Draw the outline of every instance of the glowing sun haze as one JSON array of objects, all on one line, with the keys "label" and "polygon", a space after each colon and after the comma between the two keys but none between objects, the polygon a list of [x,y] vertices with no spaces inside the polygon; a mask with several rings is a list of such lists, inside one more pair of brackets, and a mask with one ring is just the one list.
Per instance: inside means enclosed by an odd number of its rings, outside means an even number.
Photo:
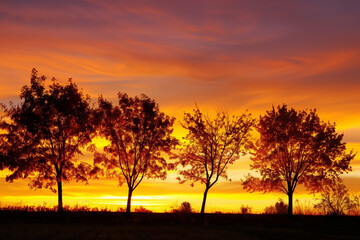
[{"label": "glowing sun haze", "polygon": [[[256,118],[274,105],[285,103],[297,109],[316,108],[322,120],[336,122],[338,131],[343,132],[349,149],[360,150],[360,1],[354,0],[309,0],[299,1],[273,0],[235,1],[231,0],[135,1],[66,0],[60,1],[38,0],[1,0],[0,8],[0,101],[6,104],[10,101],[19,102],[19,95],[22,85],[29,84],[31,68],[35,67],[49,78],[55,77],[61,81],[71,77],[95,102],[100,93],[107,99],[115,100],[117,92],[125,92],[132,96],[144,93],[158,102],[162,111],[181,120],[184,111],[190,111],[196,102],[200,108],[208,112],[225,109],[234,114],[249,110]],[[249,170],[249,157],[245,156],[229,168],[233,182],[221,181],[210,190],[207,202],[207,211],[237,211],[240,204],[248,204],[258,210],[286,195],[266,194],[251,194],[243,192],[239,181]],[[193,189],[187,184],[181,185],[176,182],[176,173],[170,173],[167,181],[144,181],[134,192],[134,205],[141,205],[159,212],[183,201],[189,201],[197,210],[200,206],[204,186],[197,184]],[[119,188],[116,180],[96,180],[85,186],[78,183],[64,184],[64,204],[86,204],[94,206],[125,206],[126,186]],[[26,181],[20,181],[10,184],[4,181],[5,172],[0,180],[0,200],[2,204],[38,204],[44,202],[54,205],[57,196],[48,190],[34,191],[28,189]],[[360,160],[357,156],[352,165],[354,171],[344,177],[345,183],[353,193],[360,192]],[[313,197],[300,188],[295,193],[294,198],[305,200]],[[177,122],[175,132],[179,138],[185,133]],[[81,158],[91,159],[91,155],[87,154]]]}]

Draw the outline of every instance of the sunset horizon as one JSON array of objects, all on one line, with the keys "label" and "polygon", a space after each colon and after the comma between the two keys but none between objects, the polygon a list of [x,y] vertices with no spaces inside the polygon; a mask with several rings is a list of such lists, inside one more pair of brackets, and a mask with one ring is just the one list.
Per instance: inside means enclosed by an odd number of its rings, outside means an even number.
[{"label": "sunset horizon", "polygon": [[[265,208],[273,205],[281,199],[287,203],[287,196],[280,192],[271,192],[265,193],[259,192],[251,193],[244,191],[241,183],[249,172],[257,174],[255,170],[250,170],[250,154],[246,154],[229,166],[230,181],[222,179],[209,192],[206,213],[240,213],[242,207],[250,207],[252,213],[263,213]],[[142,207],[154,212],[170,212],[178,208],[182,202],[190,202],[194,211],[199,212],[203,196],[204,184],[196,183],[194,187],[187,183],[180,184],[178,180],[178,170],[168,172],[167,180],[151,179],[145,179],[134,192],[132,204],[132,210]],[[105,177],[100,177],[96,179],[88,179],[88,184],[74,181],[64,182],[63,189],[64,206],[70,208],[85,207],[97,211],[101,210],[112,211],[126,211],[127,189],[125,185],[119,186],[118,179],[109,179]],[[57,208],[57,195],[48,189],[29,189],[27,179],[18,179],[10,183],[5,181],[5,177],[9,175],[9,171],[5,169],[1,172],[2,178],[2,189],[7,189],[2,194],[0,203],[2,207],[13,207],[17,208],[41,206],[51,208]],[[299,186],[294,195],[294,205],[296,209],[311,208],[320,197],[319,193],[309,193],[303,186]],[[359,194],[360,188],[357,179],[359,173],[353,170],[340,176],[352,194]],[[184,120],[176,119],[173,135],[181,141],[187,131],[179,124]],[[224,111],[231,115],[237,115],[224,108],[207,109],[201,107],[195,102],[191,109],[198,107],[208,115],[213,116],[220,111]],[[92,153],[83,148],[84,155],[78,155],[77,159],[91,164],[94,158]],[[97,150],[101,151],[108,141],[98,136],[91,141],[97,146]],[[356,149],[358,145],[346,143],[348,151]],[[253,129],[253,139],[258,139],[258,133]],[[237,114],[248,113],[253,114],[246,109]],[[61,84],[65,84],[68,80],[57,80]],[[354,164],[356,159],[350,163],[354,170]],[[298,110],[317,109],[315,108],[295,109]],[[96,103],[97,99],[91,99],[92,103]],[[167,156],[169,163],[174,161]],[[191,110],[183,110],[182,114]],[[75,84],[77,80],[71,79]],[[257,122],[258,117],[253,116]],[[273,105],[268,110],[277,106]],[[112,103],[116,104],[117,99]],[[340,129],[339,133],[343,133]]]}]

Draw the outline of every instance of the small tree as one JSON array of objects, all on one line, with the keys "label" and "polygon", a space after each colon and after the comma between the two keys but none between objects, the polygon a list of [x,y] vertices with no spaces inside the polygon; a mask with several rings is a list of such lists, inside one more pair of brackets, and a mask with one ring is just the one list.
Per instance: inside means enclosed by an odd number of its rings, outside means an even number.
[{"label": "small tree", "polygon": [[298,184],[304,184],[307,189],[312,192],[318,192],[323,184],[329,183],[340,174],[351,170],[349,164],[356,154],[346,153],[346,144],[342,141],[343,135],[335,132],[335,124],[321,122],[315,110],[305,111],[296,111],[294,108],[288,109],[286,105],[283,105],[266,112],[265,116],[261,116],[256,128],[260,134],[260,138],[254,147],[254,151],[251,158],[252,161],[251,168],[260,173],[261,177],[256,177],[248,175],[243,184],[244,189],[251,192],[256,191],[261,191],[265,192],[274,191],[281,191],[288,195],[288,214],[292,216],[293,194]]},{"label": "small tree", "polygon": [[183,213],[190,213],[192,212],[192,208],[190,203],[186,201],[182,202],[178,210],[178,212]]},{"label": "small tree", "polygon": [[126,213],[130,213],[132,193],[142,181],[145,178],[156,178],[165,179],[167,175],[167,169],[172,168],[172,165],[167,163],[164,154],[171,154],[171,151],[178,143],[177,139],[171,136],[173,129],[172,127],[175,119],[168,116],[159,110],[158,104],[153,100],[144,95],[133,98],[126,94],[118,93],[119,102],[118,106],[113,106],[111,102],[107,101],[101,97],[99,99],[99,114],[102,120],[100,130],[100,135],[109,141],[109,145],[104,147],[104,153],[97,152],[94,157],[94,163],[102,169],[104,175],[111,178],[118,177],[120,186],[126,182],[128,187],[128,196]]},{"label": "small tree", "polygon": [[207,116],[203,115],[197,107],[191,113],[185,113],[182,126],[189,131],[185,138],[185,141],[180,151],[176,165],[181,164],[184,168],[180,173],[179,182],[183,183],[187,181],[191,181],[192,185],[198,181],[205,184],[205,188],[201,210],[201,214],[204,214],[207,194],[209,190],[218,180],[221,177],[228,179],[227,172],[227,168],[228,164],[233,164],[235,160],[239,158],[241,154],[245,154],[250,146],[250,133],[253,122],[250,114],[244,114],[240,116],[235,116],[229,117],[227,113],[222,112],[218,112],[214,120]]},{"label": "small tree", "polygon": [[11,182],[18,178],[31,178],[29,185],[32,188],[48,188],[55,192],[54,185],[57,185],[58,199],[58,210],[60,213],[63,209],[62,194],[62,182],[73,179],[87,182],[86,181],[92,166],[84,162],[76,163],[76,155],[81,153],[81,149],[91,142],[91,135],[95,130],[93,112],[89,105],[89,98],[82,93],[75,84],[70,79],[67,85],[60,85],[54,78],[52,82],[49,86],[45,85],[46,76],[39,77],[36,69],[32,69],[31,84],[22,88],[20,97],[23,101],[17,106],[12,106],[5,109],[5,115],[0,124],[2,132],[0,139],[2,154],[2,159],[6,159],[7,165],[12,172],[6,179]]},{"label": "small tree", "polygon": [[288,205],[281,199],[279,199],[278,202],[276,202],[274,206],[270,206],[265,208],[264,211],[265,214],[277,214],[279,215],[286,214],[288,210]]},{"label": "small tree", "polygon": [[179,207],[171,207],[172,209],[171,213],[191,213],[193,210],[190,203],[186,201],[185,201],[181,203]]},{"label": "small tree", "polygon": [[350,195],[345,185],[340,178],[331,185],[323,185],[321,188],[321,197],[317,199],[319,201],[313,206],[318,210],[324,214],[329,215],[341,215],[350,214],[352,210],[356,209],[360,206],[359,201],[359,196],[355,195]]},{"label": "small tree", "polygon": [[240,213],[243,214],[251,214],[252,210],[252,207],[250,207],[247,205],[241,205],[240,208]]}]

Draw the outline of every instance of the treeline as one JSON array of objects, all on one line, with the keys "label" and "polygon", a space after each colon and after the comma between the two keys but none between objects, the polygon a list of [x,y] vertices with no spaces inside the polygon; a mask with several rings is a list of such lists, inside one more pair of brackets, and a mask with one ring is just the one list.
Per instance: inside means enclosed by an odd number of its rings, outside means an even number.
[{"label": "treeline", "polygon": [[[29,179],[29,188],[47,188],[58,193],[58,212],[63,211],[62,190],[62,183],[74,180],[86,182],[90,179],[102,176],[119,179],[120,186],[126,183],[128,190],[128,198],[126,212],[130,213],[131,199],[134,191],[145,178],[155,178],[166,179],[168,170],[178,170],[178,182],[200,182],[205,185],[201,214],[205,212],[207,194],[220,178],[228,179],[227,168],[243,155],[250,154],[252,163],[249,167],[259,172],[259,177],[248,175],[242,182],[244,189],[250,192],[257,191],[283,191],[288,197],[288,214],[293,215],[293,194],[298,184],[302,184],[312,193],[319,192],[333,196],[335,200],[324,197],[321,207],[328,209],[334,208],[340,196],[350,195],[338,175],[351,171],[350,163],[355,157],[355,153],[346,151],[346,145],[343,141],[343,135],[336,132],[334,124],[320,120],[315,110],[296,110],[285,105],[274,107],[255,120],[248,111],[240,115],[230,115],[226,112],[219,112],[213,117],[205,114],[196,106],[192,112],[185,113],[180,125],[187,130],[187,134],[181,142],[172,135],[175,119],[160,111],[159,106],[156,101],[144,95],[131,97],[124,93],[118,92],[118,102],[114,104],[100,96],[96,105],[91,103],[90,97],[82,92],[71,79],[63,86],[54,79],[49,83],[44,76],[39,76],[37,69],[32,69],[30,85],[22,86],[20,97],[22,102],[17,105],[3,105],[4,113],[0,123],[0,170],[7,169],[11,172],[5,179],[10,183],[16,179]],[[77,158],[84,149],[92,152],[94,157],[92,165]],[[97,135],[105,139],[110,143],[99,150],[92,141]],[[255,129],[261,136],[253,140],[252,133]]]}]

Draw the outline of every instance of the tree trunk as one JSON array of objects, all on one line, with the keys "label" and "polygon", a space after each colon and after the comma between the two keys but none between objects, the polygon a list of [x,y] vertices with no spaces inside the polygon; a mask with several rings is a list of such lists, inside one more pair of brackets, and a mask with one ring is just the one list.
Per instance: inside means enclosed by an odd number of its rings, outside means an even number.
[{"label": "tree trunk", "polygon": [[293,192],[288,192],[288,216],[292,216],[293,214]]},{"label": "tree trunk", "polygon": [[207,194],[209,189],[207,186],[204,193],[203,200],[201,210],[201,215],[204,215],[205,209],[206,200],[207,198]]},{"label": "tree trunk", "polygon": [[59,180],[57,181],[58,187],[58,208],[57,212],[63,212],[63,208],[62,193],[62,184],[61,180]]},{"label": "tree trunk", "polygon": [[129,186],[128,195],[127,204],[126,213],[129,214],[131,213],[131,200],[133,189],[130,187]]}]

